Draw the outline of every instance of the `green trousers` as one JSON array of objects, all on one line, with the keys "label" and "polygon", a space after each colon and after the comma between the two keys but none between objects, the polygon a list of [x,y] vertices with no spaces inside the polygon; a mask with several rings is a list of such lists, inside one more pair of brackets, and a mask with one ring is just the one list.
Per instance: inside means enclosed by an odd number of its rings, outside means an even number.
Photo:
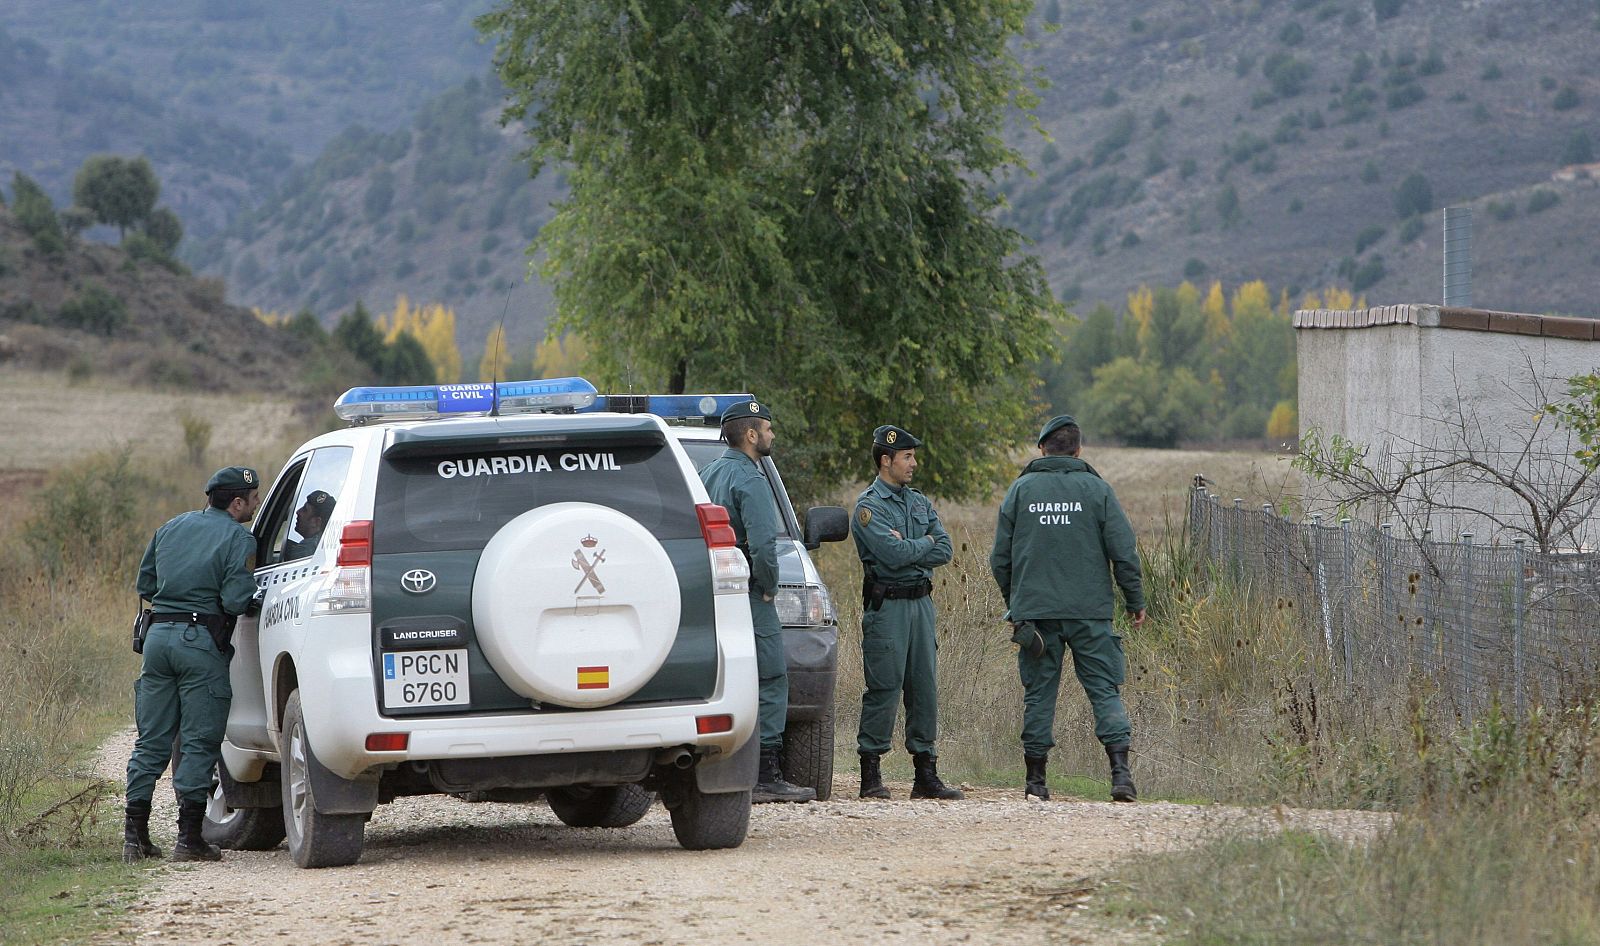
[{"label": "green trousers", "polygon": [[937,689],[935,611],[931,596],[912,600],[885,600],[879,610],[864,612],[862,626],[862,655],[866,689],[863,695],[858,733],[858,752],[880,755],[890,750],[898,704],[903,701],[906,710],[905,745],[907,752],[936,754],[937,726]]},{"label": "green trousers", "polygon": [[758,716],[760,748],[765,751],[781,751],[786,722],[788,693],[787,662],[784,647],[783,630],[773,602],[765,602],[753,594],[750,599],[754,626],[759,688]]},{"label": "green trousers", "polygon": [[128,765],[126,798],[130,802],[151,800],[155,784],[171,758],[175,738],[180,739],[181,759],[173,779],[177,795],[183,801],[204,802],[210,792],[212,773],[218,761],[231,701],[228,661],[217,649],[205,627],[178,623],[164,623],[151,626],[144,647],[142,671],[136,686],[135,711],[138,737]]},{"label": "green trousers", "polygon": [[1095,718],[1095,734],[1104,746],[1128,744],[1132,729],[1119,692],[1125,677],[1125,665],[1121,642],[1110,620],[1055,619],[1034,621],[1045,643],[1045,653],[1036,659],[1019,649],[1018,664],[1024,691],[1024,714],[1021,738],[1026,756],[1045,756],[1054,745],[1053,730],[1060,678],[1066,651],[1071,650],[1074,671],[1092,706]]}]

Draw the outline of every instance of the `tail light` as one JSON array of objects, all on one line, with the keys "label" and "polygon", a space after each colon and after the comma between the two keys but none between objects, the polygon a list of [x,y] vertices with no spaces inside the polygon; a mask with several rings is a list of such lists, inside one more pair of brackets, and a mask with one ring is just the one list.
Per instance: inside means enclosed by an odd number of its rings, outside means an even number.
[{"label": "tail light", "polygon": [[334,570],[316,596],[313,605],[313,613],[320,614],[359,612],[370,610],[370,568],[372,561],[372,521],[366,520],[347,523],[342,532]]},{"label": "tail light", "polygon": [[749,565],[743,552],[737,546],[737,538],[726,509],[718,504],[705,503],[695,506],[703,536],[710,551],[715,594],[742,594],[747,592],[750,574]]}]

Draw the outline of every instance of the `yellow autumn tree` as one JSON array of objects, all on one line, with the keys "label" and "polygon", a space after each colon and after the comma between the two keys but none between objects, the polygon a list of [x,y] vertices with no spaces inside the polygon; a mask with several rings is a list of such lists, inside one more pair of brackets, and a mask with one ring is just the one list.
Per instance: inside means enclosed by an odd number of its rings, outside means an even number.
[{"label": "yellow autumn tree", "polygon": [[496,324],[490,331],[486,339],[484,352],[478,370],[478,376],[480,381],[490,381],[495,379],[506,380],[508,370],[512,361],[512,355],[503,328],[500,324]]},{"label": "yellow autumn tree", "polygon": [[1150,352],[1152,341],[1152,320],[1154,308],[1154,292],[1149,286],[1142,285],[1128,295],[1127,314],[1135,327],[1135,335],[1141,356],[1146,356]]},{"label": "yellow autumn tree", "polygon": [[441,382],[455,382],[461,379],[462,359],[456,338],[456,316],[453,310],[437,302],[414,308],[403,293],[396,298],[396,308],[390,313],[379,316],[375,323],[391,343],[402,333],[409,334],[419,342],[434,368],[436,377]]},{"label": "yellow autumn tree", "polygon": [[1270,414],[1265,433],[1268,438],[1282,441],[1295,438],[1297,434],[1297,413],[1293,404],[1286,399],[1277,403]]},{"label": "yellow autumn tree", "polygon": [[1323,292],[1323,308],[1345,310],[1355,307],[1355,299],[1348,290],[1337,287],[1330,287]]},{"label": "yellow autumn tree", "polygon": [[1209,288],[1206,298],[1202,304],[1201,309],[1206,321],[1206,334],[1208,342],[1213,350],[1231,334],[1231,325],[1226,306],[1226,297],[1220,281],[1214,281]]},{"label": "yellow autumn tree", "polygon": [[1237,323],[1244,315],[1271,315],[1273,311],[1270,292],[1264,281],[1257,280],[1242,284],[1234,292],[1231,303],[1232,320]]},{"label": "yellow autumn tree", "polygon": [[582,376],[588,356],[588,346],[581,336],[569,333],[558,337],[549,337],[538,343],[534,353],[533,364],[535,375],[540,378],[550,378]]}]

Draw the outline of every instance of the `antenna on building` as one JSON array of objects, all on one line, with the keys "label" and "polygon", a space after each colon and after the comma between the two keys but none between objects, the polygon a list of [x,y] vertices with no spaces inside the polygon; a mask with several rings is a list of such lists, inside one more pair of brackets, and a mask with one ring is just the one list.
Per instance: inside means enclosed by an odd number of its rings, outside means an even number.
[{"label": "antenna on building", "polygon": [[1472,229],[1472,211],[1470,207],[1446,207],[1443,212],[1443,305],[1447,307],[1473,307],[1471,279],[1472,262],[1471,253]]}]

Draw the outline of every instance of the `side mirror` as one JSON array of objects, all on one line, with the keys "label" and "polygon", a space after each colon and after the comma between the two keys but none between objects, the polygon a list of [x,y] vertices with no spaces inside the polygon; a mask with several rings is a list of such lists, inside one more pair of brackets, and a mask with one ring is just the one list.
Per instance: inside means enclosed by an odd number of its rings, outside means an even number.
[{"label": "side mirror", "polygon": [[841,541],[849,535],[849,513],[841,506],[814,506],[807,511],[805,526],[805,547],[809,550],[817,550],[823,542]]}]

